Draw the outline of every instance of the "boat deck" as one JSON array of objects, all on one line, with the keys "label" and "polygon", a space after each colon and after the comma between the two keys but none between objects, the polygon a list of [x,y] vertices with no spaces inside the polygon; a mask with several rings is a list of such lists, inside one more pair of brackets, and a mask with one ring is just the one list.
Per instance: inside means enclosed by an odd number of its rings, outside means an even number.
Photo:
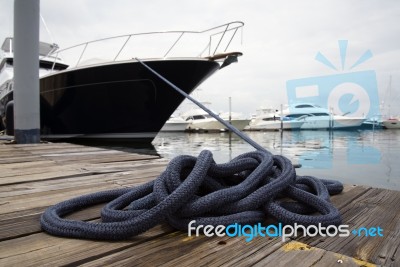
[{"label": "boat deck", "polygon": [[[400,192],[363,186],[348,185],[340,195],[334,196],[332,200],[342,213],[344,224],[348,224],[351,229],[362,227],[382,227],[384,236],[356,236],[352,234],[347,237],[300,237],[282,242],[280,238],[258,237],[247,243],[243,237],[190,237],[184,232],[178,232],[167,225],[159,225],[145,233],[126,241],[105,242],[55,237],[41,231],[39,221],[42,212],[51,205],[76,196],[109,189],[130,186],[146,182],[157,177],[165,168],[167,161],[155,155],[136,154],[128,149],[115,147],[113,149],[64,143],[52,143],[32,145],[14,145],[0,140],[0,266],[74,266],[78,265],[91,266],[251,266],[374,266],[374,264],[386,266],[400,266]],[[74,219],[91,220],[99,219],[100,206],[70,215]]]}]

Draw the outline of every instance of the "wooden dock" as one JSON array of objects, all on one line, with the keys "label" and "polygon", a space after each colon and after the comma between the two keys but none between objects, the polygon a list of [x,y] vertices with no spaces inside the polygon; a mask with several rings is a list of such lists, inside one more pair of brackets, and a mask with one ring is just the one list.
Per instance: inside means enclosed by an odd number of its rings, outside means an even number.
[{"label": "wooden dock", "polygon": [[[348,224],[350,229],[362,227],[383,227],[383,237],[376,236],[320,237],[299,237],[282,242],[280,238],[258,237],[247,243],[243,237],[190,237],[184,232],[177,232],[167,225],[160,225],[139,236],[126,241],[111,242],[83,240],[55,237],[41,231],[39,221],[42,212],[48,207],[61,201],[85,194],[115,188],[125,187],[146,182],[156,178],[165,168],[167,161],[155,155],[136,154],[128,149],[118,148],[112,149],[63,143],[52,143],[32,145],[15,145],[0,141],[0,266],[171,266],[344,266],[400,266],[400,192],[363,186],[346,186],[343,193],[332,198],[333,203],[340,209],[344,220],[343,224]],[[99,219],[100,206],[71,215],[74,219],[91,220]]]}]

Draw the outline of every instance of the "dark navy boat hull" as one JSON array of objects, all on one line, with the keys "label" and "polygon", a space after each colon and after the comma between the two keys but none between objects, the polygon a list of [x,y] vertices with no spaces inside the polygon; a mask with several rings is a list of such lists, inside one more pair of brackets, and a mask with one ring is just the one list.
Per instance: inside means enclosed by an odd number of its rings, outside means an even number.
[{"label": "dark navy boat hull", "polygon": [[[185,98],[153,74],[136,61],[129,61],[110,64],[92,66],[62,71],[40,79],[41,138],[53,139],[68,138],[117,139],[130,139],[151,142],[170,116]],[[214,61],[195,59],[180,59],[178,60],[159,60],[149,61],[145,63],[187,93],[191,92],[203,81],[219,69],[220,65]],[[7,99],[12,100],[12,94]]]}]

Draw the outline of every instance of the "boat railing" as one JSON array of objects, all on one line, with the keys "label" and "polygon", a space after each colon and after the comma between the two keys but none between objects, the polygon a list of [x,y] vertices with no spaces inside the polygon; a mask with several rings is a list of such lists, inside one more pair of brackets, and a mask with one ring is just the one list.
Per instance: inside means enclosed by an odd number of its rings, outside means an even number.
[{"label": "boat railing", "polygon": [[[212,57],[219,53],[227,52],[227,49],[235,45],[241,45],[242,41],[242,34],[238,34],[238,30],[243,29],[244,23],[240,21],[235,21],[200,31],[169,31],[138,33],[123,35],[105,38],[83,43],[66,48],[58,50],[49,55],[57,58],[61,56],[65,62],[69,63],[70,67],[75,66],[89,65],[95,63],[128,60],[135,57],[142,58],[156,58],[179,57]],[[89,52],[90,48],[93,51]],[[162,48],[159,46],[166,46]],[[178,52],[178,45],[180,48]]]}]

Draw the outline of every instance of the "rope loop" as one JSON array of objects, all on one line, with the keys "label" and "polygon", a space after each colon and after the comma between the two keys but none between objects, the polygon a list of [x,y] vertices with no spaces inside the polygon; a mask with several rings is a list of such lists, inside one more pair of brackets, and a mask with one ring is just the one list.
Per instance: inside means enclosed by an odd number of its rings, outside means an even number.
[{"label": "rope loop", "polygon": [[[329,195],[340,193],[343,189],[343,185],[336,181],[319,179],[309,176],[297,176],[294,167],[287,158],[259,150],[243,154],[224,164],[215,163],[211,151],[203,150],[197,158],[192,156],[178,156],[171,160],[164,172],[155,180],[135,187],[104,191],[82,196],[65,201],[48,208],[41,217],[41,228],[51,234],[60,236],[104,240],[123,240],[142,233],[162,222],[166,222],[178,230],[187,230],[189,221],[196,220],[196,225],[229,225],[234,223],[247,224],[262,222],[271,216],[283,223],[309,225],[321,223],[322,225],[341,224],[340,212],[329,202]],[[107,203],[101,211],[101,222],[90,222],[62,219],[66,215],[100,203]]]}]

